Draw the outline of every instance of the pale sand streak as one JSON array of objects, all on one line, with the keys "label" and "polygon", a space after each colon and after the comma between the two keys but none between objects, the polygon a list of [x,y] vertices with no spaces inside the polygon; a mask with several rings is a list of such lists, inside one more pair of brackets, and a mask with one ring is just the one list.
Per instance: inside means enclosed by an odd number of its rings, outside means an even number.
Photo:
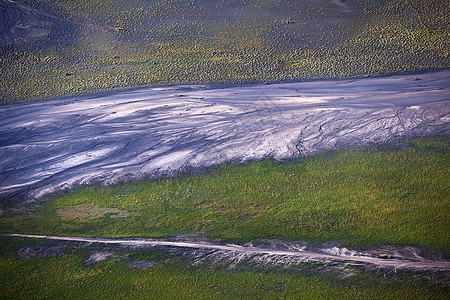
[{"label": "pale sand streak", "polygon": [[310,155],[323,150],[391,142],[399,138],[421,135],[448,134],[450,118],[450,71],[422,75],[353,80],[317,81],[296,83],[235,87],[222,89],[197,86],[186,86],[147,88],[99,97],[89,97],[16,104],[0,107],[0,197],[5,201],[19,195],[32,200],[52,192],[95,182],[111,184],[124,180],[158,176],[182,169],[198,169],[230,161],[241,162],[272,157],[277,159]]},{"label": "pale sand streak", "polygon": [[284,250],[270,249],[258,247],[243,246],[231,244],[223,245],[208,243],[200,243],[184,241],[175,241],[148,239],[116,239],[94,238],[77,237],[49,236],[21,234],[9,234],[8,236],[43,239],[92,243],[111,244],[120,244],[126,246],[162,246],[186,248],[206,249],[218,251],[222,251],[247,254],[265,254],[279,256],[290,256],[300,258],[307,260],[332,261],[338,261],[364,263],[371,264],[380,267],[392,267],[398,269],[412,269],[422,271],[450,271],[450,262],[444,261],[417,260],[389,259],[384,259],[373,257],[354,255],[334,254],[306,251]]}]

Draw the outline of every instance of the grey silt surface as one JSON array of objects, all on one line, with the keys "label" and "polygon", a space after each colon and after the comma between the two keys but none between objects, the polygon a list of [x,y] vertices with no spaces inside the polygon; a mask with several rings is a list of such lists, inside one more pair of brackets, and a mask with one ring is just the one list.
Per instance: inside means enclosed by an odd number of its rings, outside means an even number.
[{"label": "grey silt surface", "polygon": [[[370,252],[360,252],[343,248],[333,247],[310,250],[305,247],[274,248],[236,245],[237,244],[217,244],[209,242],[203,242],[184,240],[141,239],[115,239],[61,236],[47,236],[20,234],[11,234],[8,236],[31,238],[90,243],[111,244],[135,247],[164,247],[181,248],[189,252],[196,249],[209,251],[206,255],[202,254],[195,260],[199,263],[208,259],[219,260],[230,260],[238,263],[243,258],[257,260],[263,263],[280,263],[284,264],[304,262],[343,262],[369,265],[381,268],[406,269],[418,271],[447,272],[450,268],[450,262],[440,259],[427,259],[416,254],[414,248],[410,247],[414,256],[403,254],[397,251],[392,259],[384,259],[377,256]],[[94,262],[107,256],[113,254],[106,252],[95,253],[89,258],[88,262]]]},{"label": "grey silt surface", "polygon": [[223,88],[210,88],[206,86],[151,87],[104,96],[52,100],[8,105],[0,108],[0,195],[6,201],[16,196],[29,200],[38,199],[46,194],[92,183],[113,184],[124,180],[148,178],[176,172],[180,170],[203,168],[231,161],[238,162],[268,158],[282,159],[309,155],[325,150],[374,144],[386,144],[405,137],[448,134],[450,118],[450,70],[436,73],[353,80],[333,80]]}]

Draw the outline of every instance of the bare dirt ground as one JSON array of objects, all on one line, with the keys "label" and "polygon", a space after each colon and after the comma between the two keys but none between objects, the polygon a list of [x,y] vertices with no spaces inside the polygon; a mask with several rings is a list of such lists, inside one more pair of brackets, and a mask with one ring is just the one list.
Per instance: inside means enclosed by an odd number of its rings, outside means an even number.
[{"label": "bare dirt ground", "polygon": [[405,137],[442,134],[448,135],[450,126],[450,70],[429,74],[353,80],[317,81],[224,88],[211,88],[204,86],[175,86],[146,88],[109,95],[24,103],[0,107],[0,195],[4,200],[23,197],[33,200],[50,193],[92,183],[113,184],[123,180],[144,178],[170,174],[183,170],[193,170],[227,162],[240,162],[268,158],[282,159],[309,155],[324,150],[376,144],[386,144]]},{"label": "bare dirt ground", "polygon": [[[450,272],[450,262],[442,258],[433,257],[433,259],[423,257],[418,249],[411,247],[407,249],[390,249],[391,259],[380,258],[376,251],[367,251],[361,252],[335,246],[323,246],[319,248],[311,248],[307,244],[303,245],[292,243],[280,245],[273,244],[269,247],[229,244],[216,244],[205,241],[195,241],[187,239],[164,240],[158,239],[116,239],[94,238],[32,235],[20,234],[10,234],[10,236],[53,240],[58,241],[66,241],[90,243],[110,244],[137,247],[163,247],[183,249],[184,255],[193,258],[195,264],[199,264],[211,262],[226,262],[236,264],[243,260],[255,262],[262,265],[272,264],[283,265],[296,264],[304,262],[329,263],[329,262],[346,263],[378,268],[401,269],[416,271],[437,272]],[[103,260],[112,254],[108,252],[95,252],[85,262],[91,263]]]},{"label": "bare dirt ground", "polygon": [[37,48],[41,48],[57,42],[70,42],[69,35],[75,29],[65,20],[63,20],[37,9],[34,9],[26,5],[10,0],[0,0],[0,49],[15,45],[16,49],[31,43]]}]

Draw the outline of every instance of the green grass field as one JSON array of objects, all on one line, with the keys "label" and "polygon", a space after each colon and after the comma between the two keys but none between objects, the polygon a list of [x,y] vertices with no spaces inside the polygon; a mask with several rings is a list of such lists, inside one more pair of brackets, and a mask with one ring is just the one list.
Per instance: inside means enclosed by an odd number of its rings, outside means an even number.
[{"label": "green grass field", "polygon": [[41,36],[17,39],[13,45],[0,45],[0,104],[54,97],[87,94],[140,86],[188,83],[241,83],[259,81],[284,81],[314,78],[338,78],[376,76],[450,68],[449,7],[444,1],[425,0],[400,0],[342,1],[346,6],[333,5],[330,1],[276,1],[262,0],[240,1],[208,0],[110,1],[88,0],[20,0],[29,7],[54,16],[51,20],[44,14],[35,14],[36,22],[20,20],[17,27],[49,32]]},{"label": "green grass field", "polygon": [[127,183],[112,188],[92,187],[78,189],[63,195],[53,196],[36,209],[25,214],[15,213],[5,213],[0,216],[0,232],[57,235],[118,237],[165,237],[183,234],[202,235],[213,239],[237,242],[246,242],[256,239],[302,240],[319,242],[336,241],[348,246],[358,247],[379,244],[399,244],[429,247],[450,252],[449,235],[450,222],[448,218],[450,211],[449,185],[450,159],[448,138],[421,138],[410,141],[407,147],[395,149],[371,149],[334,151],[295,161],[280,162],[269,160],[237,166],[229,165],[220,166],[202,174],[137,183]]}]

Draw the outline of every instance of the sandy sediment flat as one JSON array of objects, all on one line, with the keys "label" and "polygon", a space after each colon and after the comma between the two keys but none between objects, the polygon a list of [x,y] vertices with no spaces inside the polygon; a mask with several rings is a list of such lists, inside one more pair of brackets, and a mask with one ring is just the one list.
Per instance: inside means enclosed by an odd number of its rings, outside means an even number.
[{"label": "sandy sediment flat", "polygon": [[333,80],[223,88],[210,88],[206,86],[178,86],[145,88],[106,96],[63,99],[17,104],[0,107],[0,195],[5,201],[19,195],[32,200],[49,193],[95,182],[110,184],[129,179],[138,179],[185,170],[207,167],[230,161],[241,162],[272,157],[276,159],[305,156],[325,150],[365,145],[391,143],[399,138],[440,134],[448,135],[450,127],[450,71],[426,74],[352,80]]}]

